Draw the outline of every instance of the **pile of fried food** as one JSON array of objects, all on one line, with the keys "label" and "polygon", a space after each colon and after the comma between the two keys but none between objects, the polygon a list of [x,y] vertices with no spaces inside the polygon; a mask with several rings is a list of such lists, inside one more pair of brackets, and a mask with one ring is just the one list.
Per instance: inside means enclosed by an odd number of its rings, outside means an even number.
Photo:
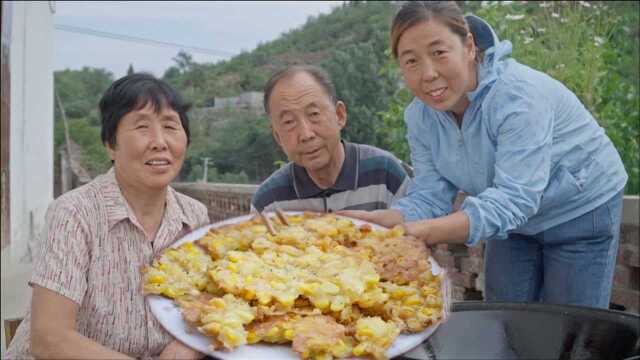
[{"label": "pile of fried food", "polygon": [[420,332],[443,317],[442,274],[432,275],[428,249],[421,241],[404,235],[402,228],[375,230],[369,225],[358,226],[348,219],[329,214],[303,213],[272,221],[275,235],[271,234],[259,218],[210,230],[205,236],[195,242],[168,249],[144,271],[144,294],[158,294],[173,299],[180,307],[184,320],[199,331],[212,338],[212,350],[231,350],[241,345],[262,342],[282,344],[291,342],[293,349],[304,359],[328,359],[354,356],[369,356],[383,360],[386,351],[400,333]]}]

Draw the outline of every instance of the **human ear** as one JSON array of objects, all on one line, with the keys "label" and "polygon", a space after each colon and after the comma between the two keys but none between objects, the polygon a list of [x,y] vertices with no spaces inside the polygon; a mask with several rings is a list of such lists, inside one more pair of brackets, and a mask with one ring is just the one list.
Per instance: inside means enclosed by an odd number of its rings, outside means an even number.
[{"label": "human ear", "polygon": [[469,58],[475,60],[477,51],[477,50],[472,32],[468,32],[465,42],[465,47]]},{"label": "human ear", "polygon": [[335,108],[338,122],[338,124],[340,127],[340,129],[342,129],[346,126],[347,122],[347,111],[346,106],[343,101],[338,101],[336,104]]}]

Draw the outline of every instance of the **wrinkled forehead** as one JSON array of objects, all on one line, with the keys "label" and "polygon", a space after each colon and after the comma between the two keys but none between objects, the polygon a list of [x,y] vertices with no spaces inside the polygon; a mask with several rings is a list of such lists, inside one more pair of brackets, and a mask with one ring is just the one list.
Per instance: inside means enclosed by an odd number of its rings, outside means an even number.
[{"label": "wrinkled forehead", "polygon": [[330,105],[331,101],[330,97],[322,87],[313,77],[305,73],[297,73],[280,80],[275,86],[269,101],[270,108],[274,111],[289,109],[303,109],[310,106]]}]

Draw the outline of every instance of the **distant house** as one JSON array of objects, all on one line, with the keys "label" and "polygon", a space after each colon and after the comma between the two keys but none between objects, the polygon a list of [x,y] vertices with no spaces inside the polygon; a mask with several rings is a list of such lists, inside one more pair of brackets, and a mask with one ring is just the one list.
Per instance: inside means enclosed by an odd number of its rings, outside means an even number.
[{"label": "distant house", "polygon": [[254,110],[259,113],[263,107],[262,103],[263,97],[263,92],[246,92],[242,93],[238,96],[234,97],[216,97],[214,101],[213,108],[214,110],[233,109],[241,109]]},{"label": "distant house", "polygon": [[47,207],[53,198],[53,118],[54,95],[53,90],[53,15],[55,11],[55,2],[14,2],[2,1],[1,6],[2,22],[1,105],[1,189],[1,239],[3,260],[8,258],[13,262],[24,258],[29,252],[29,245],[42,225]]},{"label": "distant house", "polygon": [[208,99],[205,103],[205,107],[194,108],[191,113],[192,122],[191,123],[192,128],[198,128],[200,132],[212,135],[218,127],[222,126],[229,121],[233,121],[248,115],[257,116],[264,115],[263,100],[263,92],[246,92],[234,97],[217,97]]}]

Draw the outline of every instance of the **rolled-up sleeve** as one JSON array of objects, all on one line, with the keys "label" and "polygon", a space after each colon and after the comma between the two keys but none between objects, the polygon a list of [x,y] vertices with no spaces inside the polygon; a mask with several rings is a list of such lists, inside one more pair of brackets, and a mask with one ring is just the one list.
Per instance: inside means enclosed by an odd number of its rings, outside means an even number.
[{"label": "rolled-up sleeve", "polygon": [[45,219],[45,227],[40,240],[39,249],[34,264],[33,274],[30,283],[44,287],[71,299],[79,305],[82,303],[87,287],[87,276],[90,260],[90,252],[88,243],[89,237],[87,229],[77,211],[69,204],[60,203],[56,201],[48,208]]},{"label": "rolled-up sleeve", "polygon": [[506,238],[509,231],[513,230],[526,223],[530,217],[537,213],[543,192],[549,180],[551,163],[551,149],[553,138],[553,113],[542,95],[531,89],[531,85],[522,84],[511,87],[500,94],[493,95],[501,101],[489,103],[485,110],[491,117],[491,129],[494,133],[497,145],[494,172],[493,186],[475,196],[467,197],[462,205],[462,209],[470,219],[470,234],[466,244],[473,245],[481,239],[498,238]]},{"label": "rolled-up sleeve", "polygon": [[433,155],[428,141],[423,140],[428,136],[417,123],[421,121],[422,113],[413,103],[405,112],[405,121],[407,125],[407,139],[410,147],[412,163],[414,167],[415,178],[409,186],[406,196],[394,202],[391,207],[402,212],[405,221],[413,221],[439,217],[452,212],[453,199],[457,193],[457,188],[439,173],[433,161]]}]

